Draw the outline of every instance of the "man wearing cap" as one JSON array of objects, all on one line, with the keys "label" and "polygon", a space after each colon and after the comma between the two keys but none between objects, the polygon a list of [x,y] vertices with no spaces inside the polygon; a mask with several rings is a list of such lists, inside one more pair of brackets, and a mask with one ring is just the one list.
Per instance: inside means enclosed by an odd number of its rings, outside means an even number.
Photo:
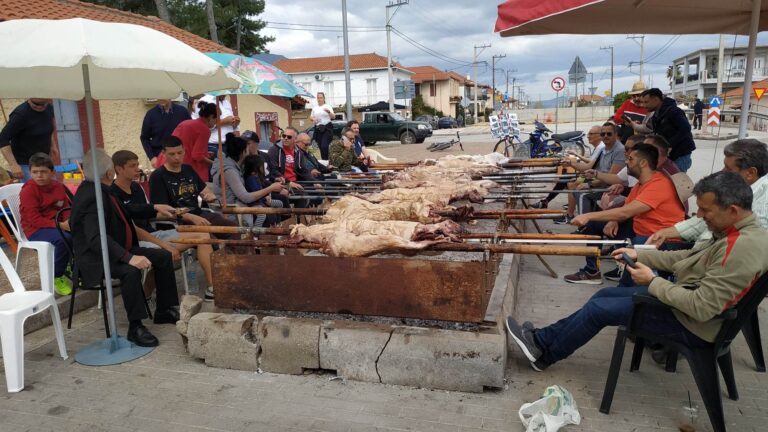
[{"label": "man wearing cap", "polygon": [[635,133],[632,127],[632,121],[642,122],[648,114],[647,109],[642,106],[641,93],[646,89],[642,80],[634,83],[632,89],[628,93],[630,97],[626,99],[616,112],[613,118],[614,124],[621,125],[620,138],[622,143],[626,143],[626,139]]},{"label": "man wearing cap", "polygon": [[[723,171],[738,173],[751,187],[753,194],[753,201],[752,208],[758,223],[762,227],[768,229],[768,146],[764,143],[754,139],[741,139],[728,144],[723,151],[725,156],[724,161]],[[695,248],[705,244],[712,238],[712,234],[708,229],[704,220],[698,217],[693,217],[676,224],[657,231],[647,239],[647,244],[654,244],[658,247],[671,239],[681,239],[687,242],[696,242]]]}]

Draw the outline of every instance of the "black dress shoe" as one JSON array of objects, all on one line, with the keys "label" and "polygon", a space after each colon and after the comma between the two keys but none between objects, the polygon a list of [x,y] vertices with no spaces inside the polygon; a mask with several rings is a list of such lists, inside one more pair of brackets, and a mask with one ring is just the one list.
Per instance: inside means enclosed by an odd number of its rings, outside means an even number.
[{"label": "black dress shoe", "polygon": [[129,328],[127,336],[128,341],[132,342],[136,345],[143,347],[155,347],[159,345],[159,341],[147,328],[142,325],[140,325],[133,327]]},{"label": "black dress shoe", "polygon": [[156,324],[176,324],[180,317],[178,311],[172,308],[164,311],[156,311],[155,313],[153,322]]}]

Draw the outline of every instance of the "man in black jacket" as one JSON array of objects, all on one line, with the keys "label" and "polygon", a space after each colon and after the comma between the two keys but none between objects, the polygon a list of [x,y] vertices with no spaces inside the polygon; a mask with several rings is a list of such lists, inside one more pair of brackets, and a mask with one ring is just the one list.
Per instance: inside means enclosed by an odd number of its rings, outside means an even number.
[{"label": "man in black jacket", "polygon": [[322,174],[328,174],[332,171],[327,167],[318,161],[316,157],[310,152],[311,138],[308,133],[300,133],[296,140],[296,147],[301,151],[301,156],[306,163],[306,168],[310,170],[310,174],[315,178],[322,178]]},{"label": "man in black jacket", "polygon": [[[159,345],[158,339],[143,325],[142,320],[147,317],[142,290],[142,271],[153,267],[157,292],[157,306],[154,317],[154,324],[175,324],[179,317],[177,288],[171,253],[164,250],[139,247],[139,240],[149,240],[150,234],[135,226],[129,213],[110,191],[114,171],[110,157],[103,150],[97,149],[97,163],[95,169],[90,153],[85,156],[83,166],[86,179],[79,187],[74,197],[70,220],[75,260],[83,284],[87,286],[99,286],[104,278],[99,227],[99,219],[97,211],[95,181],[102,182],[102,195],[104,206],[109,264],[112,277],[121,280],[121,292],[129,323],[127,339],[137,345],[146,347]],[[98,177],[94,178],[94,168]]]},{"label": "man in black jacket", "polygon": [[667,97],[657,88],[651,88],[641,94],[644,106],[649,112],[653,112],[649,126],[653,133],[663,136],[670,144],[669,158],[675,163],[682,172],[686,172],[692,165],[691,153],[696,149],[691,130],[691,126],[686,115],[677,105],[674,99]]},{"label": "man in black jacket", "polygon": [[272,182],[282,179],[288,185],[290,189],[304,189],[295,181],[302,181],[313,180],[312,176],[307,168],[301,151],[297,149],[295,144],[299,133],[297,129],[288,126],[282,135],[282,140],[269,148],[268,153],[267,162],[269,170],[269,177]]},{"label": "man in black jacket", "polygon": [[694,114],[693,128],[701,131],[703,114],[704,105],[700,98],[696,98],[693,108]]}]

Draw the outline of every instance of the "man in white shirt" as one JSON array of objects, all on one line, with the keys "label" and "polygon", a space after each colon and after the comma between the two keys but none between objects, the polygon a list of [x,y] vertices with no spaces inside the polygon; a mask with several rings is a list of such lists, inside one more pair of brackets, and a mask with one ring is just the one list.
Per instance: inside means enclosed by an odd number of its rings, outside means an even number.
[{"label": "man in white shirt", "polygon": [[[756,217],[758,224],[764,228],[768,228],[768,175],[768,146],[764,143],[754,139],[741,139],[728,144],[723,151],[725,156],[723,171],[738,173],[751,186],[753,193],[752,210]],[[697,247],[712,238],[712,234],[708,229],[703,219],[695,216],[671,226],[658,231],[648,238],[647,243],[659,246],[668,240],[679,238],[688,242],[695,241]]]}]

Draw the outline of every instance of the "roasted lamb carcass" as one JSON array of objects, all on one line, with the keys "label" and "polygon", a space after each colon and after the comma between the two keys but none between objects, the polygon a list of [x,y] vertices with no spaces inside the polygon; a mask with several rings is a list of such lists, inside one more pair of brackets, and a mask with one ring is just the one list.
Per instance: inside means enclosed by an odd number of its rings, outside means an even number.
[{"label": "roasted lamb carcass", "polygon": [[425,223],[437,222],[441,218],[433,214],[434,206],[430,203],[422,201],[388,201],[380,203],[373,203],[352,195],[347,195],[336,201],[328,208],[323,219],[326,223],[349,219],[364,219],[376,221],[388,221],[392,220],[415,221]]},{"label": "roasted lamb carcass", "polygon": [[435,184],[427,186],[412,188],[405,188],[387,189],[380,192],[364,195],[355,195],[368,201],[376,203],[388,201],[419,201],[432,203],[435,208],[443,208],[451,202],[461,200],[468,200],[475,203],[482,203],[484,199],[489,193],[489,188],[498,187],[496,183],[488,180],[474,181],[445,181]]},{"label": "roasted lamb carcass", "polygon": [[331,256],[367,256],[384,252],[395,252],[401,250],[420,250],[437,243],[454,242],[460,242],[458,235],[463,231],[460,225],[452,221],[448,220],[435,224],[423,224],[415,222],[401,221],[374,221],[358,219],[354,220],[342,220],[330,223],[308,226],[300,224],[292,226],[291,241],[299,242],[304,241],[322,244],[321,252]]}]

